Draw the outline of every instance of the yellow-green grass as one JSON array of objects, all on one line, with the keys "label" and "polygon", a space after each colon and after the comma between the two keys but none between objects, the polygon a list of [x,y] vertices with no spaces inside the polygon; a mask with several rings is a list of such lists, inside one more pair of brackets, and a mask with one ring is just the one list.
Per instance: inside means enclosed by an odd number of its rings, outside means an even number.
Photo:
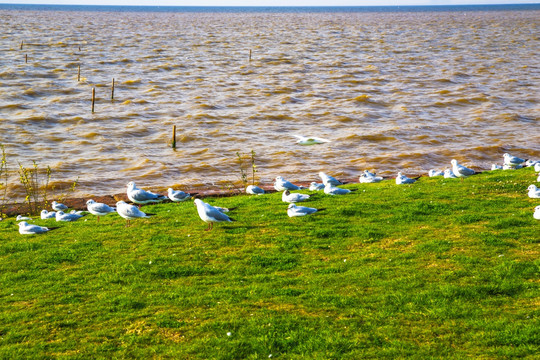
[{"label": "yellow-green grass", "polygon": [[237,222],[216,224],[208,233],[192,202],[146,206],[142,210],[158,215],[134,221],[129,229],[117,214],[102,217],[98,224],[92,214],[74,223],[57,223],[53,220],[35,220],[36,224],[61,227],[43,235],[19,235],[14,218],[0,221],[0,358],[82,359],[105,358],[238,359],[356,359],[379,358],[453,359],[536,358],[540,352],[539,221],[533,218],[533,209],[540,201],[528,198],[526,188],[537,179],[532,169],[488,172],[465,179],[424,178],[412,185],[396,185],[392,179],[376,184],[351,184],[343,187],[359,190],[344,196],[328,196],[321,192],[302,204],[327,210],[301,218],[289,218],[280,194],[205,199],[211,204],[238,208],[230,213]]}]

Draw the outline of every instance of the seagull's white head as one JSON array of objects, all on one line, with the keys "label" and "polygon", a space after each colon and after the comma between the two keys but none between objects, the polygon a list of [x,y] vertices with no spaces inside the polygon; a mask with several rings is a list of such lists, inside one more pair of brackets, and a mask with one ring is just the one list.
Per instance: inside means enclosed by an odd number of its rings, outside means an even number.
[{"label": "seagull's white head", "polygon": [[44,210],[41,211],[41,214],[48,214],[48,211],[44,209]]},{"label": "seagull's white head", "polygon": [[88,205],[93,204],[96,202],[92,199],[89,200],[85,203]]},{"label": "seagull's white head", "polygon": [[403,177],[402,172],[398,172],[397,176],[400,177],[402,177],[402,175]]},{"label": "seagull's white head", "polygon": [[535,211],[539,211],[540,213],[540,205],[535,207]]},{"label": "seagull's white head", "polygon": [[288,209],[295,208],[296,208],[296,205],[293,203],[292,203],[288,205]]},{"label": "seagull's white head", "polygon": [[132,181],[127,184],[128,189],[134,189],[135,187],[135,183]]},{"label": "seagull's white head", "polygon": [[168,190],[167,190],[169,195],[172,194],[173,190],[172,188],[168,188]]},{"label": "seagull's white head", "polygon": [[510,157],[510,154],[508,153],[506,153],[502,155],[504,156],[502,157],[506,158]]},{"label": "seagull's white head", "polygon": [[20,227],[24,227],[28,226],[28,223],[25,221],[21,221],[23,222],[19,222],[18,225]]},{"label": "seagull's white head", "polygon": [[119,201],[116,203],[116,207],[118,207],[118,206],[126,204],[126,202],[124,201]]},{"label": "seagull's white head", "polygon": [[200,206],[204,203],[203,202],[201,199],[197,198],[194,201],[195,206],[199,207]]},{"label": "seagull's white head", "polygon": [[288,195],[290,195],[290,191],[287,189],[282,193],[287,196]]},{"label": "seagull's white head", "polygon": [[536,191],[537,189],[537,187],[533,184],[529,186],[528,189],[530,191]]},{"label": "seagull's white head", "polygon": [[454,166],[458,164],[457,160],[453,159],[452,158],[451,163],[453,166]]},{"label": "seagull's white head", "polygon": [[277,176],[275,179],[275,181],[283,181],[283,177],[281,176]]}]

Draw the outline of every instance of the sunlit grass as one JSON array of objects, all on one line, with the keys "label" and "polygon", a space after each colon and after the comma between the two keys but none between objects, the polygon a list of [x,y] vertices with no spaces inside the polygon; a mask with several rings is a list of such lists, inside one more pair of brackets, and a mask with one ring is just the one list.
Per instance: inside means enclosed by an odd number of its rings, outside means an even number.
[{"label": "sunlit grass", "polygon": [[39,225],[62,226],[42,236],[19,236],[14,219],[0,221],[0,358],[124,358],[255,359],[280,358],[286,359],[445,358],[535,358],[540,350],[539,321],[539,222],[532,217],[533,208],[540,203],[527,197],[525,188],[537,178],[531,168],[515,171],[488,172],[461,181],[425,177],[415,184],[398,186],[391,180],[376,184],[350,184],[345,187],[360,189],[348,195],[331,197],[318,192],[306,205],[327,210],[302,218],[288,218],[280,194],[206,199],[212,204],[233,207],[234,223],[218,224],[208,233],[192,202],[142,207],[157,216],[133,222],[133,227],[124,228],[125,220],[110,214],[97,223],[95,218],[57,225],[53,220],[35,220]]}]

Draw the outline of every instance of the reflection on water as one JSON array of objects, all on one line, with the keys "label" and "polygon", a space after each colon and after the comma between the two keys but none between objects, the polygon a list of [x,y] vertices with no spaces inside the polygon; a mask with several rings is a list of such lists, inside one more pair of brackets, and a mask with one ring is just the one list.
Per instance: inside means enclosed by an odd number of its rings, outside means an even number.
[{"label": "reflection on water", "polygon": [[[402,169],[411,174],[426,173],[429,168],[447,168],[451,159],[488,170],[492,162],[502,162],[502,153],[510,152],[523,157],[540,158],[539,102],[540,86],[540,11],[443,12],[289,13],[164,13],[28,11],[4,10],[0,12],[0,53],[0,103],[1,143],[5,145],[13,169],[16,161],[28,164],[33,160],[53,168],[53,176],[68,182],[80,177],[79,194],[102,194],[122,192],[130,179],[145,187],[218,185],[238,180],[237,151],[248,153],[254,149],[262,183],[279,174],[291,179],[315,180],[320,170],[342,177],[356,177],[366,168],[388,176]],[[307,147],[296,145],[293,134],[311,135],[331,139],[331,143]],[[173,124],[178,128],[176,152],[169,147]],[[91,114],[91,88],[96,88],[95,113]],[[115,100],[111,102],[111,82],[115,78]],[[81,82],[77,81],[78,65],[81,69]]]}]

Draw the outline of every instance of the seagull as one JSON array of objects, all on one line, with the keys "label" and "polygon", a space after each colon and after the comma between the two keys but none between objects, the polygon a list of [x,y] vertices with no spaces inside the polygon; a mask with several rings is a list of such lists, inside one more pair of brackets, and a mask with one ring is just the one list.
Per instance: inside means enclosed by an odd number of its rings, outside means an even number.
[{"label": "seagull", "polygon": [[540,160],[528,160],[525,162],[525,166],[527,167],[531,167],[537,165],[535,164],[540,164]]},{"label": "seagull", "polygon": [[77,211],[78,210],[72,210],[71,209],[70,214],[83,215],[85,214],[85,211],[81,210]]},{"label": "seagull", "polygon": [[228,222],[235,221],[215,207],[208,204],[197,198],[194,202],[201,220],[208,223],[208,228],[204,230],[207,231],[212,230],[214,222]]},{"label": "seagull", "polygon": [[540,189],[538,188],[534,185],[530,185],[528,188],[528,196],[531,198],[540,198]]},{"label": "seagull", "polygon": [[540,163],[538,163],[534,165],[534,169],[536,172],[540,172]]},{"label": "seagull", "polygon": [[520,165],[526,162],[528,160],[526,159],[522,159],[518,157],[510,155],[511,154],[505,153],[503,156],[504,160],[504,164],[512,166],[515,166]]},{"label": "seagull", "polygon": [[411,184],[417,181],[420,177],[412,178],[410,178],[400,172],[398,172],[398,174],[395,180],[397,185],[404,184]]},{"label": "seagull", "polygon": [[454,173],[453,173],[451,169],[445,169],[444,174],[444,178],[448,179],[449,178],[457,178]]},{"label": "seagull", "polygon": [[325,194],[332,195],[344,195],[349,193],[354,190],[339,188],[329,183],[325,185],[325,189],[324,190]]},{"label": "seagull", "polygon": [[362,183],[375,183],[379,182],[383,180],[383,178],[379,176],[376,176],[376,174],[372,173],[367,170],[364,170],[359,179],[359,182]]},{"label": "seagull", "polygon": [[140,210],[135,206],[127,203],[123,201],[118,201],[116,204],[116,208],[118,215],[119,215],[127,220],[125,227],[130,226],[130,221],[134,219],[141,218],[149,218],[156,214],[149,214],[145,213]]},{"label": "seagull", "polygon": [[47,232],[57,228],[49,228],[31,224],[29,224],[25,221],[21,221],[23,222],[18,223],[19,229],[19,233],[22,234],[38,234]]},{"label": "seagull", "polygon": [[503,168],[503,166],[499,165],[494,163],[494,164],[491,165],[491,169],[492,171],[495,170],[502,170]]},{"label": "seagull", "polygon": [[62,211],[57,211],[55,215],[56,221],[64,221],[68,222],[75,221],[86,215],[81,215],[69,213],[65,213]]},{"label": "seagull", "polygon": [[289,217],[295,217],[308,215],[320,211],[325,210],[324,208],[320,209],[313,208],[301,206],[297,206],[296,204],[292,203],[288,205],[287,212],[287,213]]},{"label": "seagull", "polygon": [[477,173],[475,171],[464,166],[459,164],[456,159],[452,159],[451,161],[452,167],[452,171],[456,177],[464,178],[473,175]]},{"label": "seagull", "polygon": [[49,212],[45,209],[41,211],[41,219],[46,219],[55,218],[56,214],[56,212],[55,211]]},{"label": "seagull", "polygon": [[290,193],[290,191],[289,190],[285,190],[282,195],[282,201],[285,202],[291,203],[300,202],[304,201],[310,198],[310,195],[303,194],[297,193]]},{"label": "seagull", "polygon": [[191,199],[191,194],[185,192],[180,190],[173,190],[172,188],[168,188],[168,196],[171,201],[176,202],[183,202],[187,200]]},{"label": "seagull", "polygon": [[322,180],[322,181],[325,186],[329,183],[335,186],[341,185],[345,184],[344,183],[331,176],[326,174],[323,172],[319,172],[319,176]]},{"label": "seagull", "polygon": [[540,220],[540,205],[535,207],[535,211],[533,215],[534,218],[538,220]]},{"label": "seagull", "polygon": [[505,164],[503,166],[503,170],[515,170],[523,168],[523,165],[521,164],[517,165],[513,165]]},{"label": "seagull", "polygon": [[434,169],[430,169],[428,173],[429,177],[444,176],[444,171],[436,170]]},{"label": "seagull", "polygon": [[86,203],[88,211],[92,214],[97,216],[97,222],[99,222],[99,220],[100,216],[104,216],[110,213],[115,212],[116,212],[116,209],[107,205],[103,203],[99,203],[95,202],[92,198],[86,202]]},{"label": "seagull", "polygon": [[330,142],[329,140],[321,138],[315,137],[307,137],[299,135],[292,135],[297,138],[297,143],[301,145],[310,145],[326,143]]},{"label": "seagull", "polygon": [[309,187],[309,190],[312,191],[319,191],[324,189],[324,184],[319,184],[315,182],[312,182]]},{"label": "seagull", "polygon": [[540,172],[538,175],[537,182],[540,182]]},{"label": "seagull", "polygon": [[33,220],[30,217],[22,216],[23,215],[18,215],[16,219],[17,223],[19,221],[26,221]]},{"label": "seagull", "polygon": [[246,189],[246,193],[254,195],[261,195],[265,193],[265,190],[257,186],[253,185],[249,185]]},{"label": "seagull", "polygon": [[303,189],[303,187],[295,185],[290,182],[286,180],[283,177],[279,176],[277,178],[276,176],[274,183],[274,187],[277,191],[292,190],[298,190]]},{"label": "seagull", "polygon": [[55,202],[57,201],[52,201],[51,206],[53,210],[58,211],[63,211],[68,209],[69,208],[65,205],[61,203]]},{"label": "seagull", "polygon": [[167,198],[162,195],[143,190],[136,187],[135,183],[132,181],[127,184],[127,195],[130,201],[134,203],[139,204],[139,209],[142,204],[161,202]]}]

